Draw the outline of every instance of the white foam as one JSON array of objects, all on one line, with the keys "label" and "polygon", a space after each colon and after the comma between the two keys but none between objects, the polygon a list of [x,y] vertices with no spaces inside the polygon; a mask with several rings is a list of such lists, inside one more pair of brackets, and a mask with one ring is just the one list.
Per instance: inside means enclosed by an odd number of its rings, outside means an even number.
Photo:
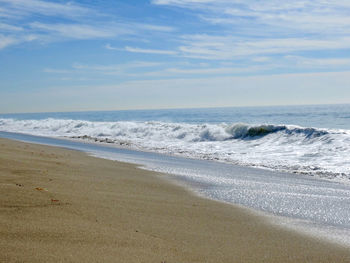
[{"label": "white foam", "polygon": [[350,132],[346,130],[336,130],[309,128],[287,125],[257,125],[235,124],[200,124],[153,122],[134,122],[130,121],[114,122],[96,122],[77,120],[68,120],[47,118],[43,120],[28,120],[0,119],[0,131],[18,132],[44,136],[59,136],[72,137],[102,142],[113,142],[119,145],[127,146],[132,148],[196,158],[214,160],[248,166],[258,167],[291,172],[303,173],[325,177],[350,180]]}]

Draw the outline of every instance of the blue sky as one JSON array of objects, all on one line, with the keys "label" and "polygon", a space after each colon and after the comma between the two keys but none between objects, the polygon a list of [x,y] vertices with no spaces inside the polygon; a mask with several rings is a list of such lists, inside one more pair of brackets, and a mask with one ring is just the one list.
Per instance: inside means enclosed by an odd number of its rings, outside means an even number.
[{"label": "blue sky", "polygon": [[350,103],[350,0],[293,0],[289,1],[229,0],[164,0],[92,1],[0,0],[0,112],[30,112],[191,107],[243,106],[305,104]]}]

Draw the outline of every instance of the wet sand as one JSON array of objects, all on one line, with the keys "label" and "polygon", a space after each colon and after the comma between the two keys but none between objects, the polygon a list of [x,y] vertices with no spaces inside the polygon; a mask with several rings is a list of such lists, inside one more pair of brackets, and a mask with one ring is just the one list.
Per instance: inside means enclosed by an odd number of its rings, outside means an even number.
[{"label": "wet sand", "polygon": [[0,139],[0,262],[164,262],[168,263],[201,262],[350,262],[350,253],[349,249],[315,239],[272,225],[264,218],[245,209],[209,200],[195,196],[185,189],[171,183],[161,174],[139,169],[134,165],[90,157],[83,153],[53,147],[30,144]]}]

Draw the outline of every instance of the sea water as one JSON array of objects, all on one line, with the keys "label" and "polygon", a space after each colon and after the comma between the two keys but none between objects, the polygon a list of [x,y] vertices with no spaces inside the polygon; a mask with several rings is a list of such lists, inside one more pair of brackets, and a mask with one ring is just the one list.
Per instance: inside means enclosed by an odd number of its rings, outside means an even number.
[{"label": "sea water", "polygon": [[316,105],[312,106],[254,107],[228,108],[190,109],[80,112],[16,114],[0,114],[0,130],[43,136],[66,137],[90,141],[113,144],[117,146],[179,156],[217,161],[245,166],[263,168],[294,173],[304,174],[337,180],[350,181],[350,105]]},{"label": "sea water", "polygon": [[[145,168],[174,175],[175,179],[188,186],[196,193],[217,200],[240,205],[271,215],[278,224],[332,240],[350,247],[350,182],[349,161],[350,137],[349,133],[350,105],[315,106],[197,109],[133,111],[18,114],[8,114],[0,116],[0,137],[59,146],[84,151],[99,157],[135,163]],[[39,137],[24,134],[30,134],[49,137]]]}]

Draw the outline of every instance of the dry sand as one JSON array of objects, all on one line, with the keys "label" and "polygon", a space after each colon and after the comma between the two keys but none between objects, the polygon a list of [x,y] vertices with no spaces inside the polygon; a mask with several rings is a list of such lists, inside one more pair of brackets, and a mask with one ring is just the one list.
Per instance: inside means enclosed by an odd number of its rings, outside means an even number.
[{"label": "dry sand", "polygon": [[0,139],[0,262],[148,262],[153,263],[216,262],[350,262],[349,250],[270,225],[264,218],[255,215],[247,210],[194,196],[186,190],[170,183],[160,174],[150,172],[139,169],[133,165],[100,159],[87,156],[83,153],[51,147],[23,143]]}]

